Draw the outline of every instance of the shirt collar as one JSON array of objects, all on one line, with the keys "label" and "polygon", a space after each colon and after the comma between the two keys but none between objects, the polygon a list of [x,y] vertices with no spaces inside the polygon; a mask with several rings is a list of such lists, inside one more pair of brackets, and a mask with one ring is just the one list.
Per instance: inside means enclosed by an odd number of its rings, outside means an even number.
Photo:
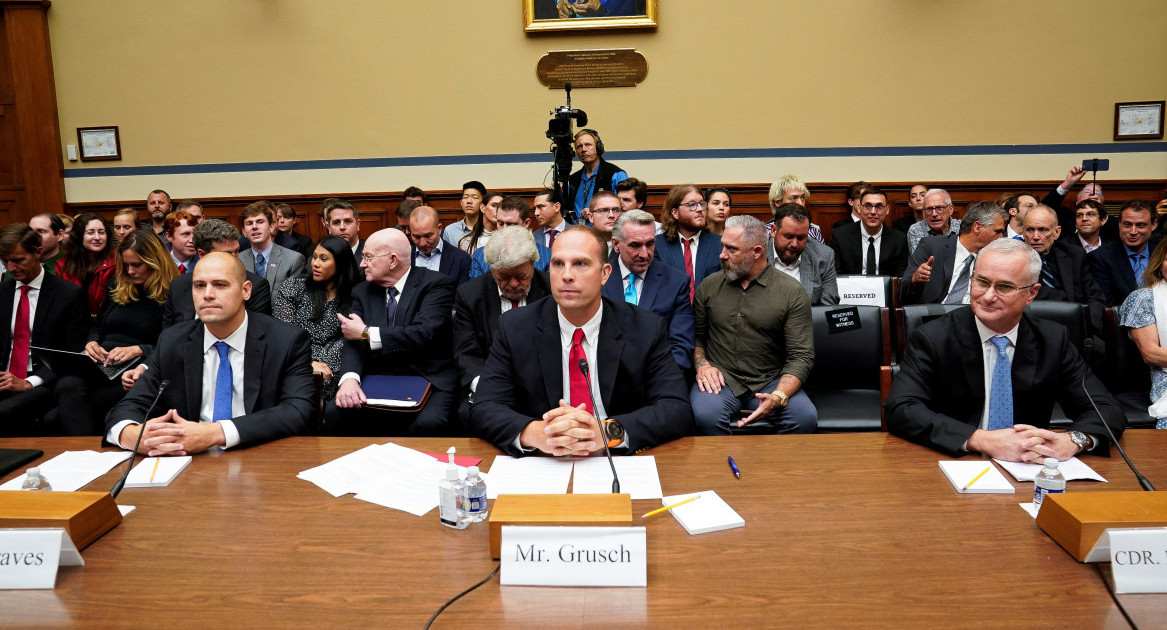
[{"label": "shirt collar", "polygon": [[417,254],[422,257],[428,260],[436,256],[440,256],[442,252],[444,245],[443,246],[444,239],[439,238],[437,244],[431,251],[429,255],[425,254],[419,250],[417,250]]},{"label": "shirt collar", "polygon": [[395,284],[390,287],[386,287],[387,292],[389,288],[396,288],[398,293],[398,300],[403,292],[403,290],[406,285],[409,275],[411,271],[411,267],[407,267],[404,274],[401,277]]},{"label": "shirt collar", "polygon": [[[31,290],[40,291],[44,278],[47,272],[43,265],[41,265],[38,275],[31,281],[27,283]],[[18,286],[23,286],[26,284],[21,282]]]},{"label": "shirt collar", "polygon": [[984,325],[978,318],[974,317],[974,320],[982,346],[986,342],[991,338],[997,336],[1003,336],[1007,338],[1012,346],[1016,347],[1019,324],[1014,326],[1010,331],[1002,335],[993,331]]},{"label": "shirt collar", "polygon": [[1141,252],[1137,252],[1124,243],[1122,243],[1128,257],[1137,256],[1141,258],[1146,257],[1148,248],[1145,243]]},{"label": "shirt collar", "polygon": [[[629,273],[634,273],[626,267],[621,258],[617,256],[618,265],[620,273],[620,277],[622,280],[626,278]],[[644,272],[640,273],[636,273],[635,276],[643,281],[645,274]]]},{"label": "shirt collar", "polygon": [[776,245],[771,239],[771,246],[773,253],[774,266],[793,271],[798,270],[801,258],[801,253],[799,256],[794,262],[788,265],[781,260],[776,250]]},{"label": "shirt collar", "polygon": [[[588,343],[595,344],[597,340],[603,311],[603,305],[601,301],[600,307],[592,318],[581,327],[584,331],[585,341]],[[556,311],[558,318],[561,336],[561,343],[563,347],[570,347],[571,342],[576,326],[569,321],[557,306]]]},{"label": "shirt collar", "polygon": [[256,250],[252,247],[253,254],[257,257],[262,254],[266,262],[270,262],[271,254],[274,247],[274,240],[272,240],[264,250]]},{"label": "shirt collar", "polygon": [[204,332],[204,336],[203,345],[205,354],[217,341],[223,341],[231,348],[241,352],[243,351],[248,327],[248,315],[245,310],[243,321],[239,327],[225,339],[219,339],[207,329],[205,325],[203,326]]},{"label": "shirt collar", "polygon": [[881,222],[880,227],[878,232],[874,234],[869,234],[863,226],[860,227],[860,233],[862,237],[863,242],[866,243],[868,238],[871,237],[877,241],[881,240],[882,233],[884,228]]},{"label": "shirt collar", "polygon": [[[704,230],[700,230],[694,234],[691,238],[691,246],[695,245],[699,246],[700,237]],[[685,237],[678,232],[678,238],[685,241]]]}]

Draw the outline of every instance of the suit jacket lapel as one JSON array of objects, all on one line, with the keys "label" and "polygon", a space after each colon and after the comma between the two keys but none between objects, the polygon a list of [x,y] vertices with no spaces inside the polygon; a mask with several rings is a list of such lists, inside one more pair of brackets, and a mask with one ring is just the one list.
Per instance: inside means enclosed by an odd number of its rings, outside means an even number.
[{"label": "suit jacket lapel", "polygon": [[262,379],[257,376],[262,374],[266,346],[263,342],[265,330],[253,319],[249,318],[249,322],[244,353],[244,391],[245,413],[254,413],[259,391],[259,384]]},{"label": "suit jacket lapel", "polygon": [[961,320],[956,328],[957,339],[961,348],[960,353],[961,361],[969,389],[974,396],[985,391],[983,349],[979,339],[971,308],[958,310],[956,317]]},{"label": "suit jacket lapel", "polygon": [[542,305],[543,311],[538,319],[538,323],[535,340],[537,350],[536,355],[540,363],[540,370],[544,383],[544,390],[548,395],[548,404],[553,408],[564,395],[562,381],[562,364],[560,334],[556,304],[554,300],[547,300]]},{"label": "suit jacket lapel", "polygon": [[415,305],[419,298],[419,291],[418,287],[421,282],[421,274],[424,270],[419,268],[410,273],[407,279],[405,287],[399,290],[398,306],[396,311],[395,322],[389,322],[389,325],[396,325],[396,321],[410,321],[411,316]]},{"label": "suit jacket lapel", "polygon": [[6,368],[8,364],[12,344],[11,331],[8,323],[12,321],[13,313],[13,303],[16,289],[15,288],[16,284],[14,280],[10,279],[0,284],[0,338],[5,340],[2,347],[3,361],[0,365],[0,368]]},{"label": "suit jacket lapel", "polygon": [[620,340],[622,335],[622,323],[616,321],[617,314],[615,309],[606,304],[602,303],[601,307],[604,311],[601,322],[596,357],[596,361],[599,366],[606,366],[603,370],[592,369],[593,379],[598,377],[600,394],[608,415],[612,416],[611,402],[620,362],[620,356],[623,345]]},{"label": "suit jacket lapel", "polygon": [[1052,263],[1066,297],[1067,300],[1075,300],[1073,267],[1071,257],[1060,252],[1055,248],[1051,248],[1050,253],[1053,259]]},{"label": "suit jacket lapel", "polygon": [[651,310],[662,283],[661,279],[662,271],[657,265],[650,265],[649,269],[646,271],[638,302],[639,306]]},{"label": "suit jacket lapel", "polygon": [[[46,320],[55,309],[54,299],[57,295],[53,281],[47,275],[42,281],[36,312],[34,316],[30,333],[30,345],[41,345],[42,338],[46,333]],[[5,324],[12,319],[4,320]],[[11,299],[8,304],[11,309]]]},{"label": "suit jacket lapel", "polygon": [[1131,265],[1131,259],[1122,243],[1119,243],[1116,249],[1119,264],[1118,265],[1120,275],[1125,284],[1124,293],[1128,293],[1138,288],[1138,281],[1135,277],[1133,269]]},{"label": "suit jacket lapel", "polygon": [[203,345],[205,327],[201,324],[194,327],[183,348],[182,355],[184,366],[184,377],[185,383],[188,420],[194,422],[198,422],[201,414],[202,396],[203,364],[204,352]]},{"label": "suit jacket lapel", "polygon": [[[1035,382],[1037,366],[1036,357],[1041,356],[1043,352],[1019,352],[1015,350],[1011,367],[1011,378],[1014,401],[1023,400],[1030,386]],[[1023,315],[1018,328],[1017,347],[1032,348],[1035,336],[1032,325],[1027,316]],[[1013,406],[1015,411],[1014,422],[1025,421],[1025,418],[1018,418],[1016,412],[1020,407],[1016,402]]]},{"label": "suit jacket lapel", "polygon": [[492,276],[484,294],[484,300],[486,308],[487,325],[485,329],[488,336],[488,344],[493,344],[494,331],[499,330],[499,321],[501,313],[501,298],[499,294],[497,285]]}]

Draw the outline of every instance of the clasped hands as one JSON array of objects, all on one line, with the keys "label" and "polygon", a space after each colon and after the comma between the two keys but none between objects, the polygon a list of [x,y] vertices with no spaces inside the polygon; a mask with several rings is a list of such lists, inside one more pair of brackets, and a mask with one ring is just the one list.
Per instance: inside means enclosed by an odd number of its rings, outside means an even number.
[{"label": "clasped hands", "polygon": [[194,454],[206,451],[212,447],[226,444],[226,438],[219,423],[202,423],[189,421],[181,417],[175,409],[170,409],[166,414],[149,420],[144,425],[130,424],[123,428],[118,439],[119,444],[128,449],[132,449],[138,438],[138,431],[144,431],[137,453],[152,457],[168,455],[175,456]]},{"label": "clasped hands", "polygon": [[603,447],[603,443],[594,439],[597,433],[597,418],[585,410],[584,403],[574,408],[561,398],[557,407],[543,414],[541,419],[532,421],[525,426],[520,435],[520,444],[525,448],[534,448],[554,456],[587,456]]},{"label": "clasped hands", "polygon": [[968,450],[982,453],[994,458],[1006,461],[1029,463],[1040,463],[1047,457],[1053,457],[1063,462],[1076,455],[1080,449],[1067,433],[1051,431],[1024,424],[1015,424],[1012,428],[988,431],[978,429],[969,438],[967,444]]}]

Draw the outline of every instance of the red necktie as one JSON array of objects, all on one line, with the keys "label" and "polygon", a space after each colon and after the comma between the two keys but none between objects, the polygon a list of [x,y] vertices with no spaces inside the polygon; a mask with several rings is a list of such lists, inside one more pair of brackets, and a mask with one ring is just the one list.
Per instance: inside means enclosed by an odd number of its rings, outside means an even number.
[{"label": "red necktie", "polygon": [[17,309],[13,334],[12,350],[8,371],[18,378],[23,379],[27,378],[27,373],[30,339],[30,307],[28,292],[31,287],[27,285],[20,286],[21,295]]},{"label": "red necktie", "polygon": [[580,370],[579,366],[581,361],[586,362],[586,356],[581,344],[584,340],[584,331],[580,328],[576,328],[573,334],[572,343],[569,354],[568,368],[569,374],[570,404],[577,408],[581,403],[585,405],[584,409],[590,413],[594,413],[589,392],[587,379]]},{"label": "red necktie", "polygon": [[559,230],[551,229],[553,230],[549,230],[549,237],[548,248],[550,248],[553,244],[557,234],[558,234]]},{"label": "red necktie", "polygon": [[510,299],[512,309],[516,309],[520,307],[520,305],[519,301],[511,300]]},{"label": "red necktie", "polygon": [[186,268],[185,269],[185,264],[180,264],[178,268],[179,274],[184,276],[185,272]]},{"label": "red necktie", "polygon": [[690,278],[690,301],[693,300],[695,293],[695,283],[694,268],[691,249],[690,248],[691,239],[682,238],[683,249],[685,269]]}]

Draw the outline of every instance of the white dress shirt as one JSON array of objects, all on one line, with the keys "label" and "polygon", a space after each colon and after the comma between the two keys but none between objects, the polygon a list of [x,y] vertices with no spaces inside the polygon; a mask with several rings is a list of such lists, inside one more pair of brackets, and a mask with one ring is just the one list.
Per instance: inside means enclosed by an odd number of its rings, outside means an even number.
[{"label": "white dress shirt", "polygon": [[440,271],[440,265],[443,248],[444,239],[439,238],[438,243],[431,251],[428,256],[419,250],[413,265],[434,271]]},{"label": "white dress shirt", "polygon": [[873,273],[879,274],[878,265],[879,258],[881,251],[881,241],[883,230],[882,223],[879,230],[880,231],[873,235],[868,233],[864,225],[860,230],[861,250],[862,254],[861,257],[862,263],[861,270],[862,274],[867,272],[866,263],[867,250],[869,246],[868,237],[874,238],[876,269]]},{"label": "white dress shirt", "polygon": [[[21,287],[26,285],[30,287],[28,292],[29,310],[29,330],[31,338],[40,292],[46,272],[42,266],[38,266],[38,275],[27,283],[17,283],[15,287],[10,324],[10,340],[14,339],[16,318],[21,296]],[[29,374],[25,379],[33,388],[43,384],[43,378],[31,374],[32,368],[31,348],[32,344],[30,338],[30,349],[27,363]],[[10,371],[11,355],[11,348],[9,365],[5,369]]]},{"label": "white dress shirt", "polygon": [[[951,292],[959,277],[967,258],[972,255],[963,245],[958,238],[956,242],[956,251],[952,276],[944,294],[944,298]],[[970,304],[970,293],[967,289],[960,303],[966,304]],[[970,268],[969,277],[969,287],[971,288],[973,272]]]}]

